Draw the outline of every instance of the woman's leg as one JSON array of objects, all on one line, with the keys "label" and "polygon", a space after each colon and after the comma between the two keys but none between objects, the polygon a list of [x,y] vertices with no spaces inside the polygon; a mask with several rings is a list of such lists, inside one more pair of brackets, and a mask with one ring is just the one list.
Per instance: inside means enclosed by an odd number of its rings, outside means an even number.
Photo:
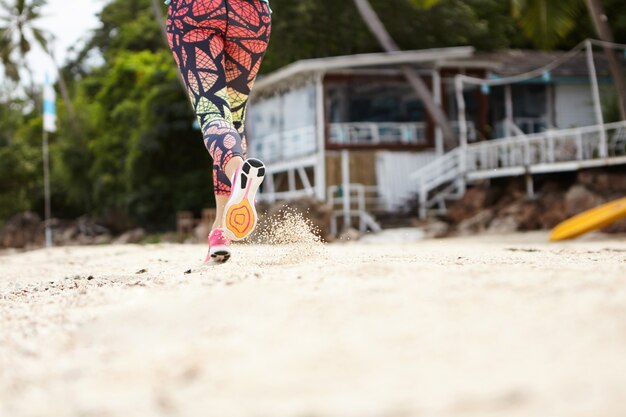
[{"label": "woman's leg", "polygon": [[227,81],[225,66],[225,50],[224,33],[228,24],[228,8],[225,0],[187,0],[186,2],[176,1],[171,5],[168,22],[168,30],[170,46],[183,78],[203,132],[205,145],[213,159],[213,176],[217,207],[216,220],[212,228],[222,228],[224,208],[230,192],[230,180],[238,166],[242,164],[245,148],[239,133],[233,124],[232,112],[228,98]]},{"label": "woman's leg", "polygon": [[271,20],[269,6],[265,3],[258,0],[229,0],[228,10],[229,26],[226,34],[225,51],[225,65],[228,97],[234,126],[238,131],[242,139],[244,159],[247,155],[247,142],[245,136],[245,120],[248,98],[258,73],[261,63],[269,42],[271,30]]}]

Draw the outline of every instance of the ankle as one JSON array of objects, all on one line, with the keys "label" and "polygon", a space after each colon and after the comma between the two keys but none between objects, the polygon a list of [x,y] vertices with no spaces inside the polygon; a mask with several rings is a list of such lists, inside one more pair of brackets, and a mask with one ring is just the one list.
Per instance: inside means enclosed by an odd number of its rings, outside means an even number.
[{"label": "ankle", "polygon": [[229,179],[232,179],[237,169],[242,165],[244,161],[242,157],[237,156],[232,158],[231,158],[224,168],[224,171]]}]

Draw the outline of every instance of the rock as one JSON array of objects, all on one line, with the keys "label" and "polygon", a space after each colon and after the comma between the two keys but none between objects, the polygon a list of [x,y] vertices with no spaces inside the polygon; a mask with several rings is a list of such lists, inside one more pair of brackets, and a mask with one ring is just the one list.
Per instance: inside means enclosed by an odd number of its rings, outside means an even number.
[{"label": "rock", "polygon": [[90,237],[94,237],[102,235],[110,235],[110,231],[106,228],[98,224],[92,219],[86,216],[82,216],[76,220],[76,225],[80,234],[84,236]]},{"label": "rock", "polygon": [[62,245],[68,245],[76,241],[79,234],[79,230],[77,226],[73,225],[73,226],[68,227],[63,230],[57,230],[54,234],[55,244]]},{"label": "rock", "polygon": [[458,225],[457,230],[457,234],[461,236],[465,236],[472,235],[477,233],[484,232],[487,228],[494,216],[494,211],[491,209],[484,209],[474,216],[468,219],[463,221]]},{"label": "rock", "polygon": [[451,229],[450,224],[439,220],[434,219],[424,223],[421,227],[424,233],[424,237],[428,239],[445,237],[449,234]]},{"label": "rock", "polygon": [[112,240],[112,236],[109,234],[105,234],[98,236],[93,240],[93,244],[97,245],[101,245],[110,243]]},{"label": "rock", "polygon": [[516,232],[519,228],[518,219],[513,215],[509,215],[504,217],[497,217],[492,220],[487,230],[489,233],[496,234],[504,234]]},{"label": "rock", "polygon": [[[536,230],[540,228],[539,216],[540,210],[538,203],[535,201],[530,201],[524,198],[514,200],[509,204],[499,209],[496,213],[495,218],[503,221],[490,226],[489,231],[496,233],[507,233],[519,230]],[[511,230],[513,223],[515,223],[515,229]]]},{"label": "rock", "polygon": [[448,217],[451,221],[456,223],[475,216],[478,212],[484,208],[487,193],[487,189],[483,187],[478,186],[469,189],[463,197],[462,199],[454,203],[450,208],[448,212]]},{"label": "rock", "polygon": [[30,212],[25,212],[13,216],[5,225],[0,234],[0,247],[7,248],[25,248],[32,245],[38,245],[42,243],[44,238],[43,233],[43,223],[41,219],[36,213]]},{"label": "rock", "polygon": [[114,242],[116,244],[132,244],[141,242],[146,236],[144,229],[138,228],[127,232],[118,237]]},{"label": "rock", "polygon": [[[175,232],[168,232],[161,235],[161,242],[164,243],[180,243],[180,239],[177,233]],[[203,241],[207,239],[208,233],[203,239]]]},{"label": "rock", "polygon": [[621,220],[610,225],[603,229],[602,228],[602,232],[606,233],[615,234],[626,234],[626,220]]},{"label": "rock", "polygon": [[531,201],[527,201],[522,204],[517,221],[518,221],[518,230],[523,231],[532,231],[541,229],[540,215],[542,210],[537,202]]},{"label": "rock", "polygon": [[589,189],[603,196],[607,193],[618,192],[626,193],[626,171],[618,169],[608,170],[602,170],[596,169],[594,170],[585,170],[579,172],[577,178],[579,183],[585,186]]},{"label": "rock", "polygon": [[112,234],[118,234],[123,233],[129,230],[133,227],[132,223],[127,214],[121,211],[113,211],[107,210],[103,216],[99,217],[98,224],[103,226],[110,230]]},{"label": "rock", "polygon": [[57,246],[74,245],[88,245],[108,243],[113,239],[108,229],[98,224],[92,219],[86,216],[83,216],[74,221],[54,219],[52,223],[54,244]]},{"label": "rock", "polygon": [[538,204],[538,221],[541,229],[546,230],[551,229],[568,217],[565,204],[565,191],[555,183],[548,183],[543,187],[541,189]]},{"label": "rock", "polygon": [[567,216],[572,216],[602,204],[605,201],[599,195],[589,190],[584,185],[577,184],[570,188],[565,195],[565,207]]}]

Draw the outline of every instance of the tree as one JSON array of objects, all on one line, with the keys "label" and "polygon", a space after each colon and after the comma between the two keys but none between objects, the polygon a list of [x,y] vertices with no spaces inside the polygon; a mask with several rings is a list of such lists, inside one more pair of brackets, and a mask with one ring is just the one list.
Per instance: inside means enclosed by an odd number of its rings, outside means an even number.
[{"label": "tree", "polygon": [[41,8],[46,5],[46,0],[17,0],[11,5],[5,0],[0,0],[0,6],[9,13],[0,17],[3,24],[0,28],[0,58],[4,67],[6,75],[15,82],[19,82],[21,78],[20,69],[24,69],[29,75],[32,93],[34,91],[32,70],[29,66],[26,58],[32,49],[34,41],[51,59],[55,66],[62,95],[68,111],[73,117],[73,109],[65,80],[56,63],[52,51],[49,47],[51,36],[36,25],[37,20],[41,18]]},{"label": "tree", "polygon": [[48,46],[47,36],[44,31],[33,24],[41,17],[40,12],[40,8],[45,4],[45,0],[33,0],[29,2],[25,0],[16,0],[13,5],[8,4],[6,0],[0,0],[0,6],[9,13],[1,16],[0,19],[3,23],[0,27],[0,56],[5,69],[6,75],[12,80],[17,82],[21,80],[20,68],[24,68],[29,74],[33,74],[27,63],[26,58],[32,47],[31,43],[33,38],[45,52]]},{"label": "tree", "polygon": [[0,97],[0,225],[7,219],[17,212],[31,210],[44,205],[38,204],[42,196],[41,181],[41,165],[42,161],[41,146],[39,141],[42,124],[41,116],[36,115],[24,98],[12,98],[1,92]]},{"label": "tree", "polygon": [[[449,122],[447,116],[439,105],[435,101],[428,88],[421,78],[410,65],[402,65],[401,70],[423,103],[426,109],[435,122],[441,129],[444,137],[444,141],[450,146],[456,143],[456,139]],[[378,40],[386,52],[395,52],[400,50],[398,46],[391,37],[378,16],[367,0],[354,0],[361,16],[370,30]]]},{"label": "tree", "polygon": [[[553,49],[579,25],[577,20],[586,5],[596,33],[600,40],[607,42],[613,42],[614,38],[602,2],[598,0],[512,0],[512,13],[518,19],[525,34],[539,47],[545,49]],[[616,88],[622,120],[626,120],[626,82],[621,65],[613,49],[609,48],[604,48],[605,53]]]},{"label": "tree", "polygon": [[[626,81],[623,69],[613,49],[608,47],[604,47],[604,51],[608,61],[611,73],[615,83],[618,95],[618,102],[622,119],[626,121]],[[586,0],[587,7],[594,25],[596,32],[601,40],[605,42],[614,42],[613,34],[608,22],[608,18],[605,12],[603,5],[600,0]]]},{"label": "tree", "polygon": [[[58,195],[62,194],[69,207],[104,219],[105,224],[115,230],[130,223],[154,230],[172,228],[177,210],[191,210],[197,212],[214,204],[210,190],[212,182],[210,159],[203,142],[201,132],[193,129],[194,116],[185,92],[179,85],[177,69],[165,44],[150,0],[114,0],[104,7],[100,15],[101,23],[77,58],[87,62],[72,61],[65,70],[76,75],[72,91],[75,106],[81,109],[79,116],[84,135],[77,135],[62,126],[69,123],[63,109],[59,108],[59,132],[53,151],[53,171]],[[89,57],[93,53],[103,58],[100,67],[89,66]]]}]

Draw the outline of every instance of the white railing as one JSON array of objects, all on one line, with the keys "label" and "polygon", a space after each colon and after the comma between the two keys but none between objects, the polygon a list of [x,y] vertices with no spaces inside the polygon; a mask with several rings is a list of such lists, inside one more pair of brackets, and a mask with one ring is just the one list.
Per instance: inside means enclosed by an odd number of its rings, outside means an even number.
[{"label": "white railing", "polygon": [[[386,122],[355,122],[353,123],[334,123],[330,124],[330,143],[341,145],[387,145],[391,144],[412,145],[429,145],[426,132],[427,127],[425,123],[421,122],[404,123]],[[469,142],[476,141],[478,137],[475,126],[472,122],[468,122],[468,138]],[[450,124],[453,131],[458,135],[460,131],[459,123],[451,120]]]},{"label": "white railing", "polygon": [[462,176],[463,169],[462,164],[462,154],[460,148],[456,148],[431,162],[415,172],[409,178],[416,183],[417,189],[420,213],[420,217],[424,218],[427,210],[437,201],[428,200],[430,192],[447,183],[452,182]]},{"label": "white railing", "polygon": [[626,156],[626,121],[599,126],[595,126],[546,132],[537,134],[493,140],[469,145],[465,153],[466,171],[469,174],[480,171],[489,171],[489,176],[497,176],[497,170],[528,169],[531,173],[534,167],[540,166],[550,172],[548,165],[571,162],[582,162],[605,158]]},{"label": "white railing", "polygon": [[254,152],[254,156],[259,158],[268,163],[287,160],[312,154],[316,152],[317,148],[316,129],[314,125],[301,128],[262,136],[255,136],[252,141]]},{"label": "white railing", "polygon": [[331,234],[337,236],[338,232],[337,221],[341,216],[349,224],[344,224],[344,228],[351,227],[353,218],[357,218],[359,231],[364,233],[369,229],[375,232],[381,232],[380,226],[375,220],[368,210],[381,208],[382,204],[379,194],[378,186],[366,186],[362,184],[349,184],[346,197],[344,188],[340,186],[334,186],[328,187],[327,196],[327,202],[333,209],[331,217]]},{"label": "white railing", "polygon": [[449,184],[454,185],[445,189],[446,195],[464,193],[465,181],[503,176],[564,171],[616,163],[626,163],[626,121],[606,125],[545,132],[531,135],[522,135],[471,144],[464,148],[457,148],[436,159],[411,175],[411,180],[415,183],[420,205],[420,216],[424,218],[426,211],[447,195],[430,196],[432,192]]},{"label": "white railing", "polygon": [[382,145],[393,144],[416,145],[427,145],[426,131],[426,127],[424,123],[397,123],[385,122],[381,123],[369,122],[356,122],[354,123],[334,123],[330,124],[330,134],[329,139],[330,143],[340,145]]}]

